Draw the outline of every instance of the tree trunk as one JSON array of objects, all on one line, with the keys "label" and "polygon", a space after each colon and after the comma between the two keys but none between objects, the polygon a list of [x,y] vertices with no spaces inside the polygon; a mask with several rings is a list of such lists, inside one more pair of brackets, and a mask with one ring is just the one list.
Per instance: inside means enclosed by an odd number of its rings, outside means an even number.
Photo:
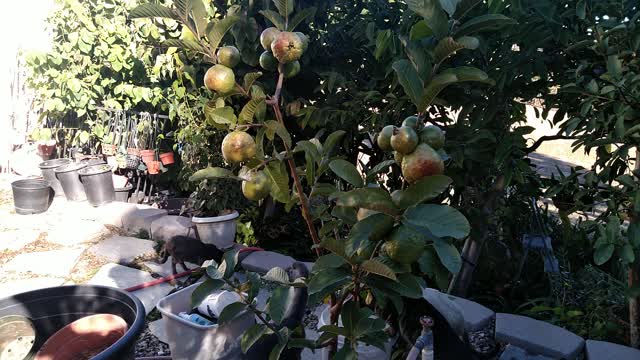
[{"label": "tree trunk", "polygon": [[[640,348],[640,298],[636,297],[629,297],[629,312],[630,334],[630,345],[635,348]],[[640,286],[640,259],[636,258],[634,263],[630,264],[628,271],[628,287],[632,288]],[[640,155],[640,147],[636,147],[636,158],[634,167],[635,169],[634,173],[638,173],[640,170],[640,163],[639,159]],[[640,213],[634,211],[632,218],[630,220],[631,223],[636,223],[640,222]]]},{"label": "tree trunk", "polygon": [[466,297],[473,278],[473,274],[480,256],[482,248],[489,235],[489,220],[494,213],[498,198],[502,195],[505,185],[504,175],[500,175],[496,180],[489,192],[485,194],[483,201],[482,213],[484,217],[481,221],[480,229],[477,233],[481,235],[475,237],[469,236],[465,242],[461,256],[463,260],[461,270],[455,275],[450,284],[448,292],[453,295],[462,297]]}]

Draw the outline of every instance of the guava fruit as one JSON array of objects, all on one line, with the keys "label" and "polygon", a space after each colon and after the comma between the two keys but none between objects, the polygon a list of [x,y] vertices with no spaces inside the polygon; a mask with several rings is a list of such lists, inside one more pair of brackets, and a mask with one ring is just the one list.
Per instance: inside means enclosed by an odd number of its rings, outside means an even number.
[{"label": "guava fruit", "polygon": [[242,180],[242,191],[244,196],[248,199],[253,201],[257,201],[261,200],[265,198],[269,195],[270,191],[270,185],[267,175],[262,171],[252,171],[248,173],[249,180]]},{"label": "guava fruit", "polygon": [[420,132],[419,136],[420,138],[420,142],[427,144],[436,150],[440,149],[444,146],[445,140],[445,135],[443,131],[438,127],[434,125],[430,125],[423,128]]},{"label": "guava fruit", "polygon": [[419,129],[419,124],[418,117],[416,116],[409,116],[402,122],[402,126],[405,126],[410,127],[414,129]]},{"label": "guava fruit", "polygon": [[214,91],[223,94],[231,92],[236,86],[235,77],[233,70],[226,66],[219,64],[213,66],[209,68],[205,74],[204,79],[205,86],[211,91]]},{"label": "guava fruit", "polygon": [[419,259],[423,252],[425,247],[425,241],[423,236],[416,231],[411,229],[404,225],[401,225],[393,230],[385,242],[382,246],[382,250],[388,257],[397,262],[403,264],[410,264],[415,262]]},{"label": "guava fruit", "polygon": [[289,63],[284,64],[282,69],[284,77],[286,78],[290,78],[296,76],[300,71],[300,62],[298,61],[294,61]]},{"label": "guava fruit", "polygon": [[415,149],[419,142],[418,135],[414,129],[406,126],[404,126],[394,130],[393,134],[390,140],[391,147],[396,151],[404,155],[410,154]]},{"label": "guava fruit", "polygon": [[259,59],[259,63],[262,68],[268,71],[276,71],[278,68],[278,60],[272,55],[270,51],[264,51],[261,55]]},{"label": "guava fruit", "polygon": [[386,125],[380,132],[377,137],[377,144],[380,149],[384,151],[390,151],[392,150],[390,142],[391,137],[395,128],[393,125]]},{"label": "guava fruit", "polygon": [[363,208],[359,208],[359,209],[356,216],[357,220],[360,221],[369,216],[375,214],[380,212],[369,209]]},{"label": "guava fruit", "polygon": [[241,59],[241,56],[239,51],[236,47],[232,46],[226,46],[219,49],[217,53],[218,60],[219,64],[221,64],[227,67],[232,68],[238,65]]},{"label": "guava fruit", "polygon": [[301,56],[303,52],[302,48],[303,46],[303,41],[299,36],[291,32],[280,32],[271,44],[271,51],[274,56],[280,63],[284,64],[298,60]]},{"label": "guava fruit", "polygon": [[295,32],[294,34],[298,35],[302,41],[302,50],[303,54],[307,50],[309,42],[309,38],[303,33],[299,32]]},{"label": "guava fruit", "polygon": [[393,152],[394,156],[394,159],[399,166],[401,166],[404,155],[396,151]]},{"label": "guava fruit", "polygon": [[403,157],[402,161],[401,170],[406,182],[413,183],[421,179],[426,176],[437,175],[444,173],[444,162],[436,150],[426,144],[422,143],[417,146],[414,152]]},{"label": "guava fruit", "polygon": [[256,153],[256,145],[252,136],[245,132],[241,131],[233,131],[225,136],[222,143],[222,155],[225,160],[230,163],[239,163],[255,157]]},{"label": "guava fruit", "polygon": [[280,34],[280,30],[274,27],[271,27],[267,28],[261,33],[260,38],[260,42],[262,46],[265,50],[270,51],[271,49],[271,45],[275,38]]}]

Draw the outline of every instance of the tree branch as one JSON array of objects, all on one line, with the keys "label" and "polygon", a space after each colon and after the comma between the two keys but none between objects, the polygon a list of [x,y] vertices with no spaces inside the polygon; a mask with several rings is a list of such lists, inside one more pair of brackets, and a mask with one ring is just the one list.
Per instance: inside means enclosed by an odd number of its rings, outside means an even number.
[{"label": "tree branch", "polygon": [[557,140],[562,139],[577,139],[580,137],[557,134],[555,135],[546,135],[541,137],[537,140],[535,141],[533,145],[525,149],[526,152],[529,153],[536,151],[545,141]]}]

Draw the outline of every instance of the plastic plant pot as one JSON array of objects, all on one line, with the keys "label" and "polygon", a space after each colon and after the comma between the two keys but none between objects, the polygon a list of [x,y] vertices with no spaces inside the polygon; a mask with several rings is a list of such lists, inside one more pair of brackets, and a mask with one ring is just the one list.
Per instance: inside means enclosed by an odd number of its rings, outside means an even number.
[{"label": "plastic plant pot", "polygon": [[[110,346],[90,358],[94,360],[104,360],[111,359],[115,360],[134,359],[135,342],[144,328],[145,316],[144,306],[136,297],[118,289],[100,286],[82,285],[54,287],[31,291],[0,299],[0,319],[10,316],[17,317],[24,317],[30,320],[35,330],[35,341],[27,359],[31,359],[47,340],[60,330],[79,319],[98,314],[111,314],[121,318],[127,323],[127,329],[123,336],[116,341]],[[20,332],[28,335],[28,326],[20,326],[24,331]],[[4,351],[0,343],[0,354]],[[20,337],[16,332],[15,337]],[[96,350],[87,348],[86,350]]]},{"label": "plastic plant pot", "polygon": [[86,196],[88,201],[92,206],[96,207],[115,201],[115,192],[112,175],[112,167],[108,165],[92,165],[79,170],[78,172],[85,191]]},{"label": "plastic plant pot", "polygon": [[92,156],[86,157],[80,161],[82,163],[88,166],[95,165],[106,164],[106,162],[103,157],[102,155],[96,155]]},{"label": "plastic plant pot", "polygon": [[81,163],[73,163],[57,167],[55,171],[56,178],[59,180],[64,192],[66,199],[70,201],[82,201],[86,200],[85,190],[79,176],[78,171],[86,167],[88,165]]},{"label": "plastic plant pot", "polygon": [[117,150],[117,146],[113,144],[102,144],[102,152],[104,155],[111,156],[115,155]]},{"label": "plastic plant pot", "polygon": [[140,150],[137,148],[127,148],[127,154],[129,155],[140,156]]},{"label": "plastic plant pot", "polygon": [[160,161],[161,161],[163,165],[170,165],[175,163],[174,154],[173,152],[164,152],[166,153],[162,153],[159,155]]},{"label": "plastic plant pot", "polygon": [[213,217],[201,217],[193,216],[192,221],[196,226],[199,238],[202,242],[215,245],[218,249],[223,250],[230,248],[234,245],[237,227],[235,219],[240,215],[236,210],[233,213],[225,215]]},{"label": "plastic plant pot", "polygon": [[43,213],[48,210],[49,207],[53,200],[53,191],[48,180],[36,179],[17,180],[11,184],[13,193],[14,205],[16,213],[23,215]]},{"label": "plastic plant pot", "polygon": [[118,202],[128,202],[129,196],[130,193],[133,188],[132,184],[124,187],[120,188],[115,188],[115,201]]},{"label": "plastic plant pot", "polygon": [[58,159],[47,160],[39,164],[39,167],[45,180],[48,180],[55,193],[55,196],[62,196],[64,195],[62,187],[59,180],[56,177],[55,172],[55,168],[72,163],[71,159],[62,158]]},{"label": "plastic plant pot", "polygon": [[143,162],[146,164],[155,160],[155,150],[142,150],[140,151],[140,155],[141,157]]},{"label": "plastic plant pot", "polygon": [[146,163],[148,170],[148,171],[150,175],[154,175],[160,173],[160,168],[162,163],[159,161],[153,161]]}]

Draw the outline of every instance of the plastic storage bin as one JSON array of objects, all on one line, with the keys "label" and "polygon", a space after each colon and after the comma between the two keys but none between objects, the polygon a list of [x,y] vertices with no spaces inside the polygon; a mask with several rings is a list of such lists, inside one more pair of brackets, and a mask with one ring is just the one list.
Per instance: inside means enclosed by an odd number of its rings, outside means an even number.
[{"label": "plastic storage bin", "polygon": [[172,360],[214,360],[237,359],[241,358],[240,340],[242,336],[251,325],[256,324],[252,313],[246,312],[240,315],[234,320],[223,326],[202,326],[179,317],[179,312],[188,312],[192,309],[191,304],[191,296],[193,292],[201,283],[197,283],[165,297],[158,302],[157,307],[165,320],[166,337],[171,350]]}]

